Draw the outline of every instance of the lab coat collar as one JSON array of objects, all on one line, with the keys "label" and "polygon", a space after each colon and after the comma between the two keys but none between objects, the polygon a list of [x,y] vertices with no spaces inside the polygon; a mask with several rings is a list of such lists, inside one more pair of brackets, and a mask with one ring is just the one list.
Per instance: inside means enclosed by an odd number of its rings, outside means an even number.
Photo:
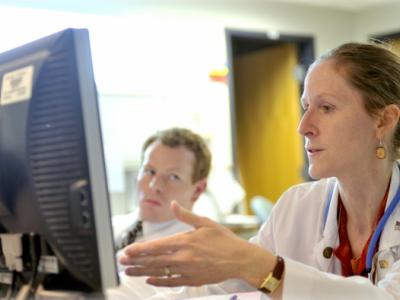
[{"label": "lab coat collar", "polygon": [[[337,219],[338,192],[338,186],[337,188],[336,178],[330,178],[329,181],[328,188],[324,196],[323,207],[327,203],[329,196],[331,196],[331,200],[325,225],[322,229],[322,239],[318,242],[314,248],[314,257],[316,257],[319,268],[323,271],[333,271],[333,254],[328,258],[325,257],[324,254],[325,249],[330,248],[333,250],[339,243]],[[324,217],[324,212],[322,212],[321,220],[322,224],[325,222]]]},{"label": "lab coat collar", "polygon": [[[393,212],[387,221],[381,236],[379,244],[379,250],[387,249],[388,248],[400,244],[400,205],[398,205]],[[388,200],[386,204],[386,209],[387,209],[394,197],[399,187],[399,180],[400,176],[399,167],[398,163],[395,163],[393,167],[392,177],[391,180],[388,197]]]}]

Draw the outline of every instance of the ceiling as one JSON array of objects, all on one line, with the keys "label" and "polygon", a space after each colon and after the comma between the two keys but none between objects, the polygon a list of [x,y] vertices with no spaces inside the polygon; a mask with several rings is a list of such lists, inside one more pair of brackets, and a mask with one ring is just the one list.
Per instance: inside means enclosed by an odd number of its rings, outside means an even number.
[{"label": "ceiling", "polygon": [[[106,14],[119,14],[124,12],[128,7],[131,8],[140,3],[151,2],[157,2],[157,0],[84,0],[40,0],[0,0],[0,5],[6,5],[22,7],[59,10],[81,12],[85,13]],[[247,2],[250,6],[251,1],[258,2],[283,3],[304,4],[351,11],[357,11],[369,8],[374,6],[399,2],[399,0],[250,0],[214,0],[212,1],[225,3],[242,1]],[[167,3],[166,1],[158,0],[159,2]],[[184,0],[182,3],[186,2],[190,2],[190,0]],[[194,2],[201,0],[191,0]]]}]

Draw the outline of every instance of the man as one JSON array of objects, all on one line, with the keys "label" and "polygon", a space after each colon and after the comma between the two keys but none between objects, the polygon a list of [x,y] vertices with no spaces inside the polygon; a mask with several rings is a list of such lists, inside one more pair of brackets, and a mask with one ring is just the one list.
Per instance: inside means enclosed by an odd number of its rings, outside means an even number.
[{"label": "man", "polygon": [[[211,163],[211,155],[204,140],[198,135],[187,129],[179,128],[172,128],[155,133],[146,140],[142,148],[142,161],[137,180],[138,198],[139,204],[138,217],[142,224],[142,235],[136,232],[135,241],[149,240],[183,231],[188,231],[190,227],[176,220],[170,209],[170,204],[173,199],[187,209],[191,210],[194,204],[206,187]],[[124,240],[125,244],[133,241]]]},{"label": "man", "polygon": [[[138,218],[124,234],[116,237],[117,244],[122,247],[134,242],[148,241],[180,232],[189,231],[192,227],[175,219],[170,209],[170,203],[174,200],[187,209],[192,210],[194,204],[207,186],[207,177],[209,173],[211,164],[211,154],[204,140],[198,135],[187,129],[179,128],[173,128],[160,131],[149,137],[145,142],[142,148],[142,158],[140,170],[137,179],[137,183],[139,207],[137,214]],[[109,299],[119,299],[136,295],[142,299],[153,295],[159,291],[145,283],[144,278],[127,278],[121,271],[121,287],[108,294]]]}]

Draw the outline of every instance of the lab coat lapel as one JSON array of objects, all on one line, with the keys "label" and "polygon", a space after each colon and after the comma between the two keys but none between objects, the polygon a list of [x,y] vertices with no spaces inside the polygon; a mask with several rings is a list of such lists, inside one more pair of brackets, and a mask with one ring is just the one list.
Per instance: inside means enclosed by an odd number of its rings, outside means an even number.
[{"label": "lab coat lapel", "polygon": [[[400,244],[400,205],[397,205],[393,212],[387,221],[380,238],[379,245],[379,250],[374,257],[373,262],[373,268],[375,268],[375,280],[379,281],[388,273],[398,258],[395,258],[392,254],[391,248]],[[395,194],[396,194],[399,187],[399,169],[396,162],[393,169],[386,208],[386,211],[390,204],[394,199]]]},{"label": "lab coat lapel", "polygon": [[[390,247],[400,244],[400,205],[397,206],[389,218],[383,230],[379,244],[379,250],[387,249]],[[386,209],[387,209],[394,197],[396,193],[399,188],[399,167],[397,163],[395,163],[393,169],[390,187],[388,196],[388,200],[386,204]]]},{"label": "lab coat lapel", "polygon": [[[337,246],[339,242],[338,238],[337,217],[338,193],[338,189],[336,183],[332,188],[334,189],[332,195],[331,201],[325,225],[323,229],[322,236],[321,240],[315,245],[314,250],[314,256],[317,260],[318,268],[323,271],[332,271],[334,258],[333,253],[333,249]],[[327,202],[328,201],[329,191],[325,196]],[[322,217],[320,222],[324,222]]]}]

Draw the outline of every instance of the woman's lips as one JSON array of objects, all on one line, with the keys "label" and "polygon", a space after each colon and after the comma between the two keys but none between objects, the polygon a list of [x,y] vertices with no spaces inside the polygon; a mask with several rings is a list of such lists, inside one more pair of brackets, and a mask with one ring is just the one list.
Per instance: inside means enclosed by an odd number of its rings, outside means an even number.
[{"label": "woman's lips", "polygon": [[307,148],[306,151],[307,149],[307,153],[309,156],[313,156],[317,155],[323,151],[323,149],[311,148]]}]

